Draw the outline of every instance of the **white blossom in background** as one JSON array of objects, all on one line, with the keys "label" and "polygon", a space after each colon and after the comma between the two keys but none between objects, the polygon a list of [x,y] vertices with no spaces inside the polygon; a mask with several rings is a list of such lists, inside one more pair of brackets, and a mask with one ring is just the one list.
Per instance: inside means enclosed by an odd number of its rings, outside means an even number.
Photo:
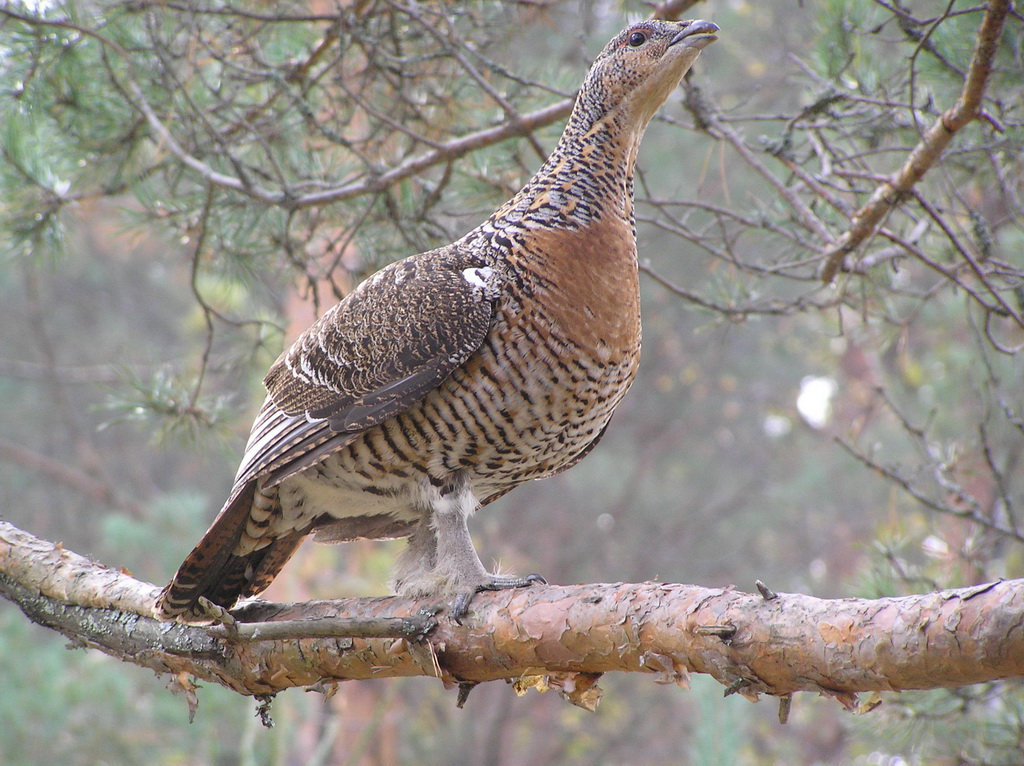
[{"label": "white blossom in background", "polygon": [[832,406],[831,402],[838,390],[838,385],[832,377],[806,376],[802,380],[796,402],[797,410],[806,422],[815,429],[823,429],[828,423],[832,414]]},{"label": "white blossom in background", "polygon": [[921,547],[924,553],[931,558],[942,559],[949,557],[950,549],[948,543],[940,537],[933,535],[928,535],[921,543]]}]

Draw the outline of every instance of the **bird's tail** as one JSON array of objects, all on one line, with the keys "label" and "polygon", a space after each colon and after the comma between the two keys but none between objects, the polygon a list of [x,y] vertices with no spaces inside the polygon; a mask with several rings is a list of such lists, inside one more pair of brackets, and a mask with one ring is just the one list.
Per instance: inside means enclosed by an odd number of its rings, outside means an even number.
[{"label": "bird's tail", "polygon": [[186,621],[207,621],[211,619],[200,603],[201,596],[221,607],[230,608],[239,600],[263,591],[280,571],[307,535],[309,530],[297,531],[274,539],[269,544],[238,555],[239,542],[254,523],[260,527],[265,526],[268,509],[259,507],[256,503],[258,493],[254,479],[236,488],[210,528],[181,565],[171,581],[163,590],[156,603],[157,618],[168,620],[180,618]]}]

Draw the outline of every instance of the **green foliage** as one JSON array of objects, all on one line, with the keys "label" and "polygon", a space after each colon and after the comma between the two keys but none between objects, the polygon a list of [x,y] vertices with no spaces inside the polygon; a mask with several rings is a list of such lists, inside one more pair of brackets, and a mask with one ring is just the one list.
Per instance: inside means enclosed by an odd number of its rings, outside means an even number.
[{"label": "green foliage", "polygon": [[180,492],[171,495],[156,497],[136,516],[125,513],[111,513],[102,518],[101,531],[102,547],[100,551],[103,560],[127,566],[129,562],[137,562],[133,571],[136,576],[145,580],[158,581],[169,571],[174,571],[184,553],[178,546],[168,545],[163,541],[198,539],[209,525],[210,499],[203,495]]},{"label": "green foliage", "polygon": [[722,696],[721,686],[705,676],[692,681],[691,690],[695,700],[698,716],[694,723],[694,733],[690,748],[689,763],[693,766],[737,766],[751,762],[740,755],[746,738],[745,726],[747,722],[745,712],[740,707],[742,698],[727,698]]},{"label": "green foliage", "polygon": [[[130,764],[239,763],[239,743],[246,741],[247,731],[259,725],[253,717],[253,703],[217,686],[201,689],[201,713],[190,727],[185,702],[166,691],[166,683],[144,670],[128,667],[99,653],[80,650],[70,651],[65,639],[28,622],[16,609],[0,611],[0,671],[6,688],[0,698],[0,713],[4,721],[3,763],[13,766],[60,763],[70,766],[91,766],[98,763]],[[273,756],[273,733],[253,732],[265,744],[252,753],[251,764],[272,764]]]},{"label": "green foliage", "polygon": [[219,425],[228,408],[226,395],[202,398],[197,396],[195,376],[189,373],[184,379],[163,367],[157,370],[148,381],[131,376],[126,383],[128,390],[122,391],[108,403],[107,408],[115,415],[102,426],[107,427],[120,423],[131,422],[151,426],[154,440],[163,441],[172,434],[193,443],[197,437],[208,435],[211,429]]},{"label": "green foliage", "polygon": [[[482,551],[519,570],[540,571],[556,582],[659,578],[749,588],[756,577],[776,588],[830,595],[898,594],[1024,574],[1019,514],[1024,495],[1020,311],[1024,311],[1020,190],[1024,113],[1019,18],[1007,23],[981,120],[972,123],[856,255],[858,266],[822,288],[823,232],[838,238],[879,181],[897,170],[924,132],[959,97],[983,10],[964,1],[945,6],[817,1],[800,4],[740,3],[697,6],[725,30],[696,66],[689,88],[671,102],[649,131],[638,167],[638,230],[644,281],[645,355],[639,380],[598,449],[572,472],[518,490],[473,520]],[[557,137],[558,124],[456,157],[445,146],[571,95],[594,52],[623,21],[621,3],[367,3],[333,7],[244,1],[227,5],[138,2],[9,3],[0,22],[0,432],[0,512],[12,522],[163,583],[210,522],[226,491],[269,364],[304,325],[379,265],[461,236],[519,187]],[[455,763],[933,763],[1012,763],[1024,696],[1016,683],[889,698],[879,711],[852,722],[821,702],[796,698],[791,725],[780,729],[770,703],[754,707],[700,678],[689,695],[633,678],[610,679],[597,716],[566,707],[554,692],[517,699],[501,685],[480,687],[460,712],[446,691],[426,679],[344,688],[330,701],[293,692],[275,701],[273,732],[257,730],[251,703],[214,688],[201,689],[197,722],[188,729],[186,706],[146,673],[64,646],[6,608],[0,611],[0,703],[5,763],[126,763],[446,762]],[[285,583],[296,594],[380,593],[396,545],[301,551]],[[838,386],[825,424],[810,424],[796,406],[806,376],[830,377]],[[385,185],[378,178],[434,151],[438,161]]]},{"label": "green foliage", "polygon": [[915,753],[917,763],[927,764],[946,761],[967,764],[984,764],[988,766],[1014,766],[1020,762],[1021,742],[1024,734],[1024,698],[1019,682],[985,684],[959,689],[904,693],[878,711],[879,716],[859,718],[854,728],[871,737],[882,736],[881,749]]},{"label": "green foliage", "polygon": [[7,257],[26,257],[36,253],[42,257],[62,253],[64,238],[59,213],[62,198],[70,188],[70,164],[66,158],[54,157],[45,148],[58,143],[58,136],[51,126],[40,120],[33,106],[17,104],[9,112],[2,126],[0,145],[5,161],[0,167],[0,191],[6,200],[0,212],[3,216],[0,239]]}]

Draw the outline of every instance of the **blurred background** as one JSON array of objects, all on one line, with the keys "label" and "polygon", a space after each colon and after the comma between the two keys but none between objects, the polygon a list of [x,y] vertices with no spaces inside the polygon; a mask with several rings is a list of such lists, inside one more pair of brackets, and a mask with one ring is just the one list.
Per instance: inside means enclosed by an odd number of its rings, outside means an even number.
[{"label": "blurred background", "polygon": [[[490,130],[571,98],[596,53],[616,31],[655,10],[714,20],[723,30],[648,130],[635,183],[646,333],[640,376],[598,449],[569,473],[522,487],[476,515],[471,527],[483,560],[562,583],[663,580],[752,590],[756,578],[776,589],[826,597],[898,595],[1024,575],[1024,363],[1024,22],[1010,14],[979,119],[957,135],[947,153],[828,287],[818,277],[825,251],[879,182],[901,166],[922,134],[959,97],[986,6],[968,2],[796,0],[648,4],[630,0],[194,2],[135,0],[128,2],[8,2],[0,19],[0,515],[30,532],[162,585],[220,509],[262,394],[261,376],[288,342],[362,278],[389,261],[451,241],[478,223],[529,178],[558,138],[564,116],[518,137],[495,141]],[[1018,681],[885,697],[880,709],[856,718],[828,700],[797,694],[789,724],[781,726],[772,699],[753,704],[700,677],[687,692],[637,676],[605,677],[603,702],[594,715],[568,705],[554,692],[519,697],[505,684],[481,685],[459,711],[452,692],[430,678],[348,683],[332,698],[292,689],[273,702],[274,729],[261,728],[252,700],[205,685],[196,718],[148,671],[70,647],[6,602],[0,604],[0,762],[12,764],[662,764],[1020,764],[1024,737],[1024,691]],[[265,597],[284,600],[382,594],[400,542],[304,547]]]}]

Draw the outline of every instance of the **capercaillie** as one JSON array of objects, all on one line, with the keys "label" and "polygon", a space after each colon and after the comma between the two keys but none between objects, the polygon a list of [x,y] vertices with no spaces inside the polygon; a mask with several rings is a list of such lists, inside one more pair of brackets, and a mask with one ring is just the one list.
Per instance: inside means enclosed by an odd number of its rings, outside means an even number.
[{"label": "capercaillie", "polygon": [[230,496],[216,520],[160,595],[155,612],[164,619],[207,620],[210,602],[226,608],[265,589],[307,535],[324,542],[403,537],[410,541],[397,566],[394,585],[400,595],[451,595],[457,616],[479,590],[521,587],[543,578],[490,575],[482,566],[466,524],[473,512],[527,480],[550,476],[574,465],[594,447],[636,374],[641,346],[640,305],[633,205],[633,167],[646,126],[705,46],[716,40],[717,25],[704,21],[648,21],[629,26],[602,49],[584,81],[563,134],[549,158],[523,189],[474,230],[452,244],[397,261],[368,278],[304,332],[278,359],[264,380],[269,393],[254,424]]}]

